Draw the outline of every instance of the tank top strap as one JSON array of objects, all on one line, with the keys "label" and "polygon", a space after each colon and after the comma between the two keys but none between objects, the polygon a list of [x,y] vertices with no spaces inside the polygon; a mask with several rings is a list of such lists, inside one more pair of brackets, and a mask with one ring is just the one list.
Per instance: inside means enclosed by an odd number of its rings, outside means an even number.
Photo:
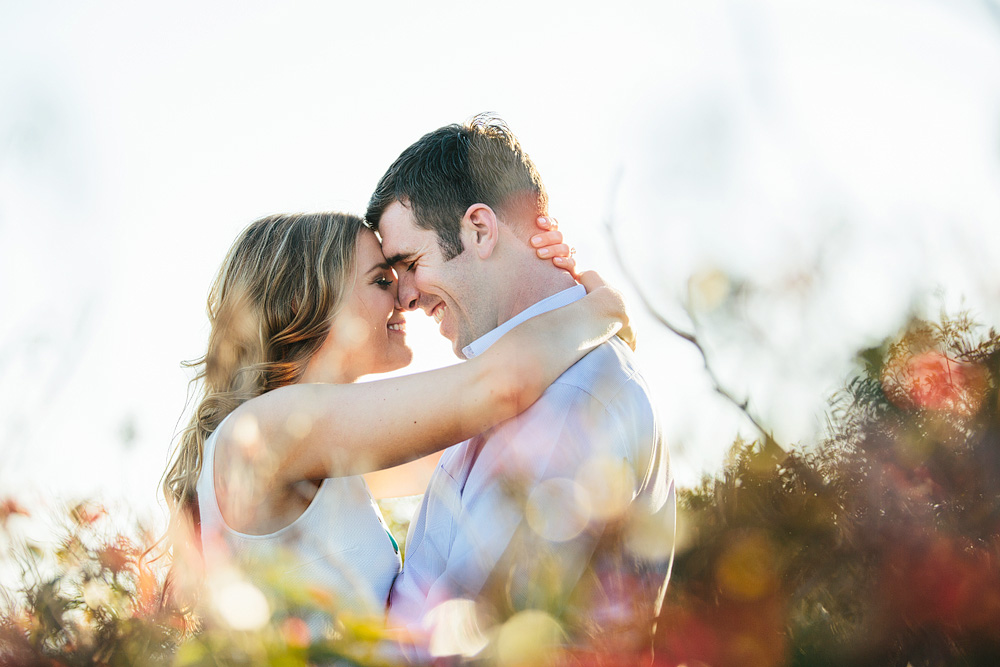
[{"label": "tank top strap", "polygon": [[231,411],[208,436],[203,444],[201,470],[196,488],[200,518],[202,529],[218,530],[225,525],[218,503],[214,481],[215,447],[219,431],[233,413]]}]

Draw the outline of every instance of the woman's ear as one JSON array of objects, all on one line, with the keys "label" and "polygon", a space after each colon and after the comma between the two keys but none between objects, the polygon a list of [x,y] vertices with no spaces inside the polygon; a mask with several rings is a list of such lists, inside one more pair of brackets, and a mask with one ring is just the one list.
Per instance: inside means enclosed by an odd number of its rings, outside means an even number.
[{"label": "woman's ear", "polygon": [[487,205],[480,203],[475,203],[468,208],[462,220],[462,236],[465,247],[474,250],[480,259],[489,259],[499,239],[498,220],[493,210]]}]

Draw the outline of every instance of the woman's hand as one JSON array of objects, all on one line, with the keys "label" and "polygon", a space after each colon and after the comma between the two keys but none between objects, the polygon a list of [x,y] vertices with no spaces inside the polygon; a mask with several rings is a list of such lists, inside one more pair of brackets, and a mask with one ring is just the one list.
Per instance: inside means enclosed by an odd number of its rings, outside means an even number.
[{"label": "woman's hand", "polygon": [[602,289],[607,292],[612,309],[622,321],[622,327],[617,334],[634,352],[636,341],[635,332],[630,325],[629,319],[622,294],[613,288],[607,285],[597,272],[590,270],[577,276],[578,281],[584,286],[588,294]]},{"label": "woman's hand", "polygon": [[634,352],[636,344],[636,334],[630,325],[620,293],[607,286],[597,273],[593,271],[588,271],[581,274],[577,271],[576,262],[574,258],[575,250],[563,242],[563,236],[558,230],[558,223],[556,219],[550,217],[542,216],[535,221],[539,228],[545,231],[532,237],[530,241],[541,259],[551,259],[554,265],[567,271],[590,292],[600,287],[604,287],[614,293],[620,304],[619,310],[623,320],[623,327],[617,334]]},{"label": "woman's hand", "polygon": [[575,250],[563,242],[563,236],[558,230],[558,221],[554,218],[542,216],[536,219],[537,226],[544,231],[532,237],[530,241],[540,259],[550,259],[556,267],[568,271],[574,278],[579,279],[579,275],[576,270],[576,263],[574,257]]}]

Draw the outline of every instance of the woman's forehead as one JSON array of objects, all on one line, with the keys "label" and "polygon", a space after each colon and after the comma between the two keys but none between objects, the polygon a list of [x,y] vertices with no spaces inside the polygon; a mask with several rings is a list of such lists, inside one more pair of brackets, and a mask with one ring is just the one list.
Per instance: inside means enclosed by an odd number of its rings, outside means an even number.
[{"label": "woman's forehead", "polygon": [[363,271],[367,271],[377,264],[384,263],[385,259],[382,252],[382,247],[374,232],[369,229],[364,229],[360,231],[357,240],[357,260],[359,269]]}]

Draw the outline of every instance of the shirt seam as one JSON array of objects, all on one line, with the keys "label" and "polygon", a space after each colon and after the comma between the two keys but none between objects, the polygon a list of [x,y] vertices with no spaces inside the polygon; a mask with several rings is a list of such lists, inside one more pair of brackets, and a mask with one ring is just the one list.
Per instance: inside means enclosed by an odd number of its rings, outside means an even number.
[{"label": "shirt seam", "polygon": [[[579,391],[587,395],[599,403],[606,409],[613,403],[617,401],[627,385],[634,380],[638,374],[638,369],[629,369],[627,376],[623,377],[613,391],[604,400],[588,388],[580,385],[582,384],[575,380],[564,379],[562,375],[554,381],[552,386],[557,385],[575,388]],[[514,417],[516,420],[519,416]],[[544,392],[542,397],[544,400]]]}]

